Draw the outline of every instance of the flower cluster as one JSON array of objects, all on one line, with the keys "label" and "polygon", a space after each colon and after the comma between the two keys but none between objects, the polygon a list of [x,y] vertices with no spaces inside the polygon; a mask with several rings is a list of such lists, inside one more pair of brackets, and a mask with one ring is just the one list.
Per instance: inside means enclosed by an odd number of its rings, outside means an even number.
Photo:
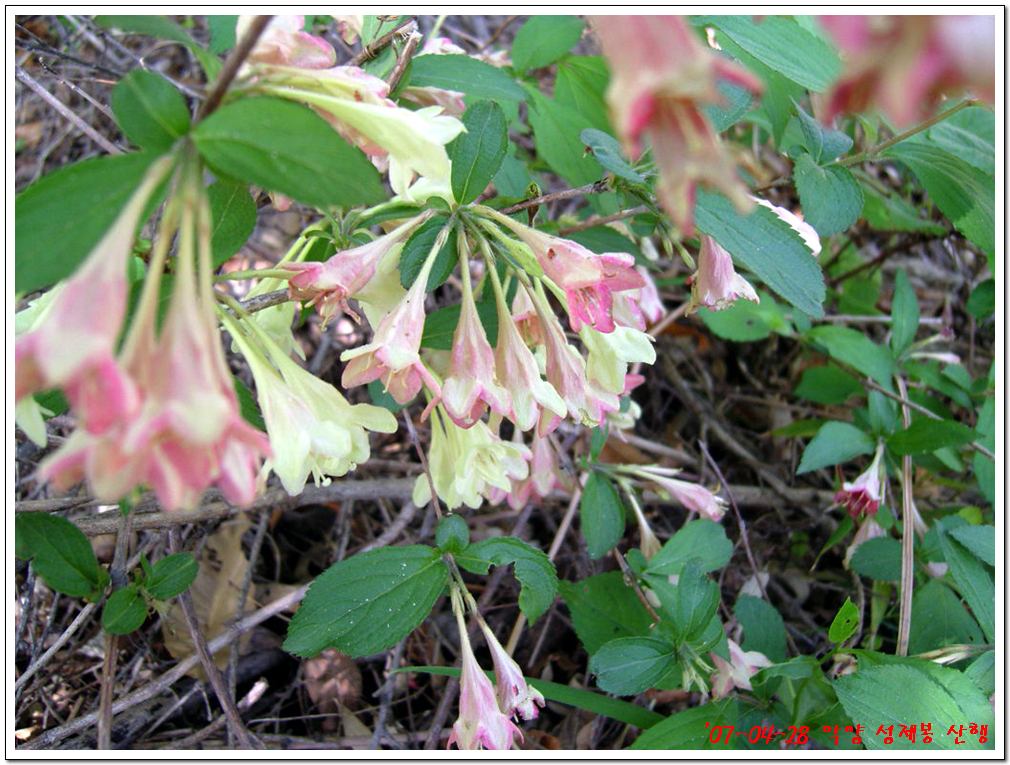
[{"label": "flower cluster", "polygon": [[500,643],[471,603],[471,610],[475,615],[492,655],[496,681],[493,685],[476,660],[469,638],[464,617],[463,597],[455,586],[452,591],[452,604],[459,628],[461,647],[461,665],[459,715],[448,740],[448,747],[455,743],[460,750],[492,749],[497,750],[510,750],[516,734],[522,739],[522,733],[512,719],[532,720],[539,716],[538,706],[544,706],[544,697],[527,683],[520,668]]}]

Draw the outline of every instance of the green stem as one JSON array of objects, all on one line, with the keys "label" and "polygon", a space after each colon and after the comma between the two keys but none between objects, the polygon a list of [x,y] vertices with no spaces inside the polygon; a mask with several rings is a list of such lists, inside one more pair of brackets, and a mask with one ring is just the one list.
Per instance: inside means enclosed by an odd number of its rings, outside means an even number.
[{"label": "green stem", "polygon": [[284,280],[290,279],[294,274],[292,271],[281,268],[267,268],[265,269],[252,269],[221,274],[214,277],[214,281],[218,282],[232,280],[243,280],[261,278],[274,278]]},{"label": "green stem", "polygon": [[865,151],[842,160],[836,164],[842,166],[847,166],[874,159],[877,154],[892,146],[945,120],[963,109],[977,104],[977,102],[969,99],[906,131],[876,145]]}]

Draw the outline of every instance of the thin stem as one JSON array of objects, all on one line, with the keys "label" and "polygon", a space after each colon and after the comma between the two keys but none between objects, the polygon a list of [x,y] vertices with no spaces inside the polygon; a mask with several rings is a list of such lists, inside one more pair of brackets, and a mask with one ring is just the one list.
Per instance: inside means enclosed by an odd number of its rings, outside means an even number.
[{"label": "thin stem", "polygon": [[232,51],[222,68],[214,83],[213,88],[200,108],[195,123],[199,123],[219,107],[228,88],[236,76],[241,66],[252,51],[257,41],[272,19],[273,15],[260,15],[253,19],[243,37]]},{"label": "thin stem", "polygon": [[625,219],[646,211],[648,209],[643,205],[632,208],[624,209],[608,215],[602,216],[594,215],[576,224],[560,229],[558,233],[562,236]]},{"label": "thin stem", "polygon": [[213,278],[215,282],[219,282],[231,280],[243,280],[261,278],[272,278],[284,280],[290,279],[295,273],[287,269],[279,268],[266,268],[264,269],[253,269],[238,271],[217,275]]},{"label": "thin stem", "polygon": [[[910,636],[911,614],[914,584],[914,563],[913,540],[914,529],[912,485],[912,459],[910,454],[902,458],[901,480],[902,486],[902,556],[899,624],[896,655],[907,656]],[[911,423],[910,407],[902,406],[902,425],[907,429]],[[899,376],[894,377],[903,398],[907,398],[904,380]]]},{"label": "thin stem", "polygon": [[624,576],[625,581],[629,584],[642,604],[653,619],[653,626],[659,623],[661,619],[648,600],[638,583],[637,578],[621,552],[616,548],[614,548],[614,555]]},{"label": "thin stem", "polygon": [[360,52],[348,61],[346,65],[353,66],[360,66],[375,57],[377,53],[389,44],[395,37],[399,33],[409,25],[416,24],[417,16],[412,15],[406,20],[368,45]]},{"label": "thin stem", "polygon": [[507,215],[532,207],[552,202],[580,196],[603,193],[610,190],[608,181],[604,179],[580,187],[538,196],[495,211]]},{"label": "thin stem", "polygon": [[888,148],[916,134],[921,132],[966,108],[977,104],[977,102],[969,99],[908,130],[878,144],[862,153],[849,157],[837,163],[841,166],[848,166],[873,159],[876,155]]}]

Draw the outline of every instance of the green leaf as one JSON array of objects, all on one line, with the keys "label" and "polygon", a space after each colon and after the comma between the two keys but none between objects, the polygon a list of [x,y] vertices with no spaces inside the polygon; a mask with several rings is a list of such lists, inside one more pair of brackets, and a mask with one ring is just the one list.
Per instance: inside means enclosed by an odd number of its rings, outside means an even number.
[{"label": "green leaf", "polygon": [[594,472],[589,475],[584,488],[579,505],[582,532],[591,559],[598,559],[613,549],[622,538],[625,524],[623,504],[616,488],[610,480],[601,474]]},{"label": "green leaf", "polygon": [[716,133],[721,133],[739,122],[743,117],[754,105],[754,98],[749,90],[737,84],[726,81],[718,81],[717,86],[718,90],[724,99],[724,103],[709,104],[703,107],[703,110],[711,122]]},{"label": "green leaf", "polygon": [[88,538],[71,521],[41,511],[15,514],[15,553],[18,558],[31,562],[34,571],[54,590],[73,597],[95,598],[104,584],[104,572],[100,569]]},{"label": "green leaf", "polygon": [[927,130],[926,135],[933,144],[979,169],[989,176],[995,175],[995,115],[991,110],[980,106],[973,106],[962,110]]},{"label": "green leaf", "polygon": [[643,185],[647,180],[638,173],[624,157],[620,145],[614,137],[600,130],[593,128],[586,128],[580,132],[580,141],[590,148],[594,157],[603,168],[626,180]]},{"label": "green leaf", "polygon": [[791,18],[783,16],[767,16],[759,23],[746,16],[707,16],[694,22],[714,26],[762,63],[796,83],[812,91],[821,92],[827,89],[841,72],[841,63],[832,47],[819,37],[804,29]]},{"label": "green leaf", "polygon": [[160,39],[181,43],[190,49],[196,57],[204,71],[207,80],[212,81],[221,69],[221,61],[197,44],[187,32],[163,15],[99,15],[94,18],[95,23],[106,28],[117,28],[125,32],[141,34]]},{"label": "green leaf", "polygon": [[901,571],[902,555],[901,544],[898,540],[888,537],[877,537],[863,542],[857,547],[850,560],[850,568],[861,575],[880,581],[899,582],[901,578]]},{"label": "green leaf", "polygon": [[[697,750],[732,749],[738,746],[735,736],[727,735],[724,727],[735,727],[738,721],[739,704],[735,699],[727,698],[673,713],[661,722],[652,726],[636,739],[630,750]],[[724,729],[716,735],[714,728]]]},{"label": "green leaf", "polygon": [[531,624],[551,606],[558,588],[558,581],[554,565],[545,553],[514,537],[496,537],[472,544],[455,557],[460,566],[476,573],[486,573],[490,564],[496,566],[514,564],[515,575],[521,584],[519,607]]},{"label": "green leaf", "polygon": [[727,308],[717,311],[704,308],[699,308],[697,313],[709,330],[718,336],[736,342],[750,342],[768,338],[774,332],[785,335],[791,334],[792,328],[781,307],[767,292],[757,290],[760,302],[756,303],[746,300],[738,300]]},{"label": "green leaf", "polygon": [[734,607],[734,615],[744,631],[742,646],[743,651],[758,651],[775,663],[783,662],[786,658],[786,633],[783,620],[778,610],[765,600],[746,594],[741,594]]},{"label": "green leaf", "polygon": [[925,673],[910,666],[891,665],[862,667],[855,673],[838,679],[833,684],[840,701],[853,722],[865,727],[863,741],[868,750],[916,749],[925,746],[920,742],[915,743],[894,734],[891,744],[884,744],[884,735],[877,736],[874,732],[882,725],[886,728],[893,725],[895,732],[912,719],[917,724],[930,724],[934,733],[932,747],[943,749],[983,749],[976,738],[965,737],[963,744],[955,745],[954,738],[944,735],[950,724],[971,719],[948,690]]},{"label": "green leaf", "polygon": [[799,465],[796,471],[797,475],[824,467],[846,462],[859,454],[870,454],[875,451],[876,445],[872,438],[858,428],[848,423],[832,421],[822,426],[816,435],[805,448]]},{"label": "green leaf", "polygon": [[860,216],[874,229],[886,231],[922,233],[933,237],[942,236],[947,233],[947,229],[930,220],[921,218],[917,209],[904,200],[898,197],[884,196],[869,184],[862,184],[864,203]]},{"label": "green leaf", "polygon": [[948,587],[938,580],[931,579],[922,586],[915,590],[912,606],[912,623],[915,627],[911,631],[908,648],[909,653],[918,654],[956,644],[979,643],[983,641],[981,630],[965,609],[960,600]]},{"label": "green leaf", "polygon": [[995,591],[993,577],[983,564],[950,534],[950,519],[944,518],[937,521],[943,555],[949,567],[949,571],[957,587],[985,634],[988,642],[995,642]]},{"label": "green leaf", "polygon": [[978,319],[982,319],[992,315],[995,311],[995,280],[990,278],[977,285],[973,290],[966,304],[966,308],[971,315]]},{"label": "green leaf", "polygon": [[618,637],[648,636],[653,619],[619,572],[614,571],[596,575],[574,583],[563,580],[559,581],[559,590],[572,615],[572,624],[587,653],[592,655],[604,644]]},{"label": "green leaf", "polygon": [[233,375],[232,379],[241,414],[244,420],[265,433],[266,429],[265,423],[256,398],[242,380]]},{"label": "green leaf", "polygon": [[436,526],[436,546],[444,552],[453,553],[462,553],[470,543],[470,536],[466,521],[459,514],[450,514],[443,517]]},{"label": "green leaf", "polygon": [[964,674],[982,691],[985,696],[992,696],[995,692],[995,652],[991,650],[983,653],[964,670]]},{"label": "green leaf", "polygon": [[794,179],[803,209],[805,220],[823,237],[843,231],[856,222],[860,215],[864,202],[862,190],[849,169],[838,166],[819,166],[809,154],[803,154],[794,163]]},{"label": "green leaf", "polygon": [[323,208],[333,206],[347,207],[381,201],[385,196],[378,172],[360,150],[347,144],[324,119],[305,106],[282,99],[267,97],[251,97],[221,107],[192,130],[193,139],[202,155],[214,169],[239,180],[275,191],[307,204]]},{"label": "green leaf", "polygon": [[[456,304],[438,309],[430,314],[426,318],[421,341],[421,347],[437,350],[451,350],[454,332],[458,324],[461,309],[460,304]],[[498,328],[498,317],[495,304],[479,300],[476,305],[478,315],[484,328],[489,342],[492,347],[496,347]]]},{"label": "green leaf", "polygon": [[534,133],[537,155],[549,165],[552,170],[574,186],[581,186],[598,180],[601,175],[599,163],[585,153],[585,147],[580,138],[582,131],[592,127],[586,118],[534,90],[530,94],[532,98],[529,121]]},{"label": "green leaf", "polygon": [[664,576],[679,575],[688,561],[693,558],[699,559],[701,572],[705,573],[721,568],[727,564],[732,556],[733,546],[727,537],[723,526],[707,519],[697,519],[688,523],[671,537],[650,561],[647,573]]},{"label": "green leaf", "polygon": [[823,275],[817,262],[798,234],[768,208],[757,204],[748,215],[741,215],[727,198],[716,192],[699,190],[695,209],[696,225],[701,232],[711,236],[738,261],[761,279],[766,285],[791,304],[814,318],[820,318],[823,314],[822,304],[825,298],[825,287]]},{"label": "green leaf", "polygon": [[848,596],[833,620],[829,630],[829,640],[833,643],[839,644],[851,636],[855,631],[858,625],[859,619],[859,611]]},{"label": "green leaf", "polygon": [[468,204],[481,194],[501,167],[508,146],[507,123],[504,113],[496,102],[481,100],[468,106],[461,119],[466,130],[445,147],[452,164],[451,178],[453,194],[459,204]]},{"label": "green leaf", "polygon": [[109,634],[120,635],[128,634],[140,628],[147,616],[147,607],[144,599],[137,587],[127,586],[114,592],[108,599],[103,608],[101,619],[103,629]]},{"label": "green leaf", "polygon": [[486,63],[462,54],[437,55],[429,54],[412,58],[409,86],[431,86],[465,93],[471,96],[492,99],[516,101],[524,101],[527,97],[527,92],[503,71]]},{"label": "green leaf", "polygon": [[917,298],[904,270],[898,270],[895,276],[895,287],[892,302],[892,326],[891,347],[896,357],[905,352],[914,340],[918,328],[920,315]]},{"label": "green leaf", "polygon": [[575,16],[559,15],[536,15],[529,18],[518,31],[512,44],[511,55],[514,69],[519,73],[543,67],[555,61],[569,51],[581,38],[584,26],[583,20]]},{"label": "green leaf", "polygon": [[692,558],[685,563],[675,586],[671,584],[668,576],[652,574],[647,569],[645,578],[661,600],[663,614],[669,617],[671,626],[678,640],[685,642],[691,642],[700,638],[717,610],[719,602],[719,589],[716,583],[702,573],[700,559]]},{"label": "green leaf", "polygon": [[167,152],[177,139],[188,132],[190,127],[190,114],[183,96],[163,78],[153,73],[136,68],[118,83],[113,90],[111,100],[116,120],[125,135],[133,144],[142,148],[160,152]]},{"label": "green leaf", "polygon": [[91,251],[112,224],[136,189],[156,155],[148,153],[130,153],[86,160],[61,169],[44,177],[15,198],[15,291],[22,293],[48,286],[70,275]]},{"label": "green leaf", "polygon": [[815,119],[806,113],[799,104],[793,101],[796,111],[799,123],[804,139],[804,145],[815,163],[822,165],[832,161],[852,147],[854,141],[847,134],[841,131],[823,126]]},{"label": "green leaf", "polygon": [[510,153],[507,153],[498,172],[492,180],[499,194],[511,197],[523,197],[529,185],[533,180],[525,164]]},{"label": "green leaf", "polygon": [[987,564],[995,567],[996,563],[995,528],[991,525],[970,525],[951,529],[950,534],[966,548]]},{"label": "green leaf", "polygon": [[971,442],[974,438],[974,430],[954,421],[922,418],[913,421],[907,429],[897,432],[888,439],[888,448],[897,455],[910,455],[926,454],[942,448],[956,446]]},{"label": "green leaf", "polygon": [[804,370],[802,377],[794,392],[795,396],[819,403],[831,405],[843,403],[853,396],[864,394],[863,386],[851,376],[836,366],[829,364],[823,366],[809,367]]},{"label": "green leaf", "polygon": [[899,160],[910,168],[937,206],[957,229],[992,258],[995,252],[995,183],[993,178],[954,155],[924,141],[905,140],[885,150],[881,155]]},{"label": "green leaf", "polygon": [[448,572],[438,550],[422,545],[378,549],[346,559],[330,567],[314,581],[290,624],[283,648],[296,656],[311,657],[331,646],[353,658],[379,652],[393,645],[422,622],[448,581]]},{"label": "green leaf", "polygon": [[208,27],[210,31],[210,41],[208,49],[213,55],[221,55],[235,46],[236,42],[236,27],[238,19],[238,15],[208,15],[206,18]]},{"label": "green leaf", "polygon": [[[995,398],[990,396],[986,398],[982,406],[979,410],[976,425],[976,438],[981,445],[994,452],[996,448],[995,427]],[[973,465],[979,488],[990,504],[995,505],[996,498],[995,489],[995,481],[996,475],[995,462],[977,451],[973,458]]]},{"label": "green leaf", "polygon": [[165,600],[175,596],[186,590],[196,578],[199,568],[198,564],[194,557],[188,553],[177,553],[166,557],[158,561],[153,565],[151,573],[146,582],[145,588],[152,597],[159,600]]},{"label": "green leaf", "polygon": [[[526,678],[527,683],[537,690],[549,701],[565,704],[616,720],[639,728],[646,729],[664,719],[662,715],[632,703],[609,697],[597,692],[532,678]],[[459,677],[461,672],[459,667],[432,667],[405,667],[393,671],[398,672],[413,671],[452,677]],[[495,675],[486,669],[485,673],[492,681]]]},{"label": "green leaf", "polygon": [[607,105],[604,98],[610,75],[605,59],[600,56],[568,56],[558,64],[553,96],[556,102],[583,116],[595,128],[612,134]]},{"label": "green leaf", "polygon": [[888,350],[872,341],[863,333],[850,327],[830,325],[823,325],[812,328],[805,333],[806,337],[824,347],[831,357],[870,377],[885,388],[891,389],[891,377],[895,370],[894,363]]},{"label": "green leaf", "polygon": [[649,637],[626,637],[613,640],[605,644],[590,658],[588,672],[597,675],[597,685],[602,689],[616,695],[632,695],[643,692],[654,686],[676,664],[676,647],[667,641]]},{"label": "green leaf", "polygon": [[[447,224],[446,219],[436,216],[421,225],[404,244],[399,263],[401,285],[406,289],[410,288],[419,274],[439,235]],[[453,271],[458,261],[455,238],[449,235],[435,258],[428,276],[426,291],[434,290],[443,283]]]},{"label": "green leaf", "polygon": [[207,188],[212,220],[211,242],[214,266],[219,266],[231,258],[245,243],[254,230],[257,218],[256,205],[245,184],[224,180],[218,180]]}]

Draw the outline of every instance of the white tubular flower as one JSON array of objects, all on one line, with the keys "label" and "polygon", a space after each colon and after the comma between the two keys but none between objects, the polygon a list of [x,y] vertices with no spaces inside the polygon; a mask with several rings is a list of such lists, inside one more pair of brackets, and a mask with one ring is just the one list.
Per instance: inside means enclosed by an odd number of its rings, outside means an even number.
[{"label": "white tubular flower", "polygon": [[656,355],[653,345],[654,339],[645,333],[630,327],[618,326],[610,333],[602,333],[588,326],[583,326],[579,334],[588,351],[586,370],[588,379],[595,382],[606,391],[620,396],[625,392],[628,364],[634,362],[655,363]]}]

